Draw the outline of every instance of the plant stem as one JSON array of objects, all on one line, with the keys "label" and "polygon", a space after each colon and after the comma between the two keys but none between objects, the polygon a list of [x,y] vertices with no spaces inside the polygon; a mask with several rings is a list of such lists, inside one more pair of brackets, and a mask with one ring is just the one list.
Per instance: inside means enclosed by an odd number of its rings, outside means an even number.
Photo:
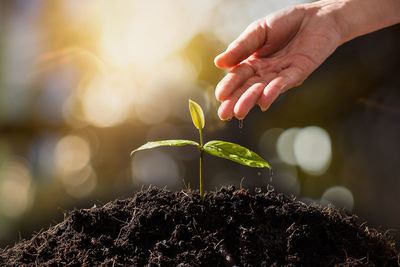
[{"label": "plant stem", "polygon": [[200,196],[202,199],[204,195],[202,174],[203,156],[203,150],[201,150],[200,153]]},{"label": "plant stem", "polygon": [[203,164],[203,140],[202,131],[203,130],[199,129],[200,139],[200,163],[199,167],[200,181],[200,196],[202,199],[204,195],[203,184],[203,174],[202,170]]}]

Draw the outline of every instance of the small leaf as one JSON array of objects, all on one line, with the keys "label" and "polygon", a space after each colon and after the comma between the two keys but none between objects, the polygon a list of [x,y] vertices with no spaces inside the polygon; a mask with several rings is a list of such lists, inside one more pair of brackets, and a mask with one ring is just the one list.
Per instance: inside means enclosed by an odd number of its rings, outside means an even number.
[{"label": "small leaf", "polygon": [[199,145],[197,142],[189,140],[163,140],[161,141],[156,141],[148,142],[140,147],[136,149],[131,152],[131,157],[136,151],[150,149],[165,146],[178,146],[193,145],[199,147]]},{"label": "small leaf", "polygon": [[192,120],[196,128],[200,130],[204,128],[205,122],[204,114],[202,109],[200,105],[193,101],[189,99],[189,108]]},{"label": "small leaf", "polygon": [[203,150],[212,155],[230,160],[247,166],[261,168],[271,168],[269,164],[261,157],[254,152],[244,147],[237,144],[222,141],[218,141],[214,140],[209,142],[204,145]]}]

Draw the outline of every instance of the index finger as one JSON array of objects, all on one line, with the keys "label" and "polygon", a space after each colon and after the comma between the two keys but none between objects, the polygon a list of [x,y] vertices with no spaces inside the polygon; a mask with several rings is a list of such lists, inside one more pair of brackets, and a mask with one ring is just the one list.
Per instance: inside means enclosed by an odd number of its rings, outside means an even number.
[{"label": "index finger", "polygon": [[238,64],[242,61],[247,58],[259,49],[265,43],[266,37],[266,29],[265,20],[259,20],[249,25],[241,35],[234,41],[228,46],[227,50],[215,58],[214,62],[217,67],[225,69],[226,68],[231,68]]},{"label": "index finger", "polygon": [[246,81],[255,74],[252,68],[247,64],[241,64],[236,67],[235,67],[219,82],[216,88],[215,93],[217,100],[221,101],[221,102],[227,99],[232,93],[234,91],[238,88]]}]

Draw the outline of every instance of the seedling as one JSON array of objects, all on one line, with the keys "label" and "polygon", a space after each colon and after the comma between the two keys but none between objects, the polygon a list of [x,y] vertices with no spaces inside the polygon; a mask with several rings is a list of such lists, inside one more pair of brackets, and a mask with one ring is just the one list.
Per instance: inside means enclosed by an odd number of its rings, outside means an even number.
[{"label": "seedling", "polygon": [[199,130],[200,144],[194,141],[188,140],[171,140],[155,141],[149,142],[136,149],[131,152],[131,157],[136,151],[165,146],[181,146],[190,145],[195,146],[198,148],[200,156],[200,196],[202,199],[204,195],[203,184],[203,174],[202,170],[203,166],[203,154],[206,152],[212,155],[230,160],[250,167],[263,168],[271,168],[269,164],[261,157],[254,152],[240,145],[228,142],[214,140],[210,141],[203,145],[203,139],[202,130],[205,125],[204,113],[200,105],[189,99],[189,109],[194,126]]}]

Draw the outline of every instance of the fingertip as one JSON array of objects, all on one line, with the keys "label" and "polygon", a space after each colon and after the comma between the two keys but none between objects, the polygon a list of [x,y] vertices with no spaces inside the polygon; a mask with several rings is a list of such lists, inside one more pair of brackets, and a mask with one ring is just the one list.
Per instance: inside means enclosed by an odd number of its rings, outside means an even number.
[{"label": "fingertip", "polygon": [[270,106],[272,103],[277,97],[277,95],[275,94],[266,94],[268,95],[263,94],[260,99],[260,104],[259,104],[261,111],[265,112]]},{"label": "fingertip", "polygon": [[226,51],[222,53],[215,58],[214,61],[215,66],[222,69],[226,69],[234,67],[235,65],[230,64],[229,61],[230,61],[229,54],[227,57],[227,51]]},{"label": "fingertip", "polygon": [[286,86],[286,84],[283,85],[283,86],[273,82],[271,82],[263,91],[260,98],[259,103],[258,103],[260,107],[263,112],[267,110],[270,106],[276,99],[282,91]]},{"label": "fingertip", "polygon": [[259,103],[258,105],[261,111],[264,112],[269,108],[267,107],[262,106],[260,103]]},{"label": "fingertip", "polygon": [[254,106],[254,102],[253,104],[246,103],[243,103],[243,101],[239,100],[237,104],[235,106],[233,110],[234,114],[235,117],[240,120],[244,119],[250,111],[253,106]]},{"label": "fingertip", "polygon": [[220,119],[220,120],[225,121],[229,121],[231,120],[233,116],[231,114],[230,116],[225,114],[218,114],[218,115]]},{"label": "fingertip", "polygon": [[214,59],[214,63],[218,68],[225,69],[229,69],[234,67],[247,57],[240,54],[241,52],[236,45],[231,44],[228,47],[224,52],[220,54]]},{"label": "fingertip", "polygon": [[234,117],[235,116],[238,120],[243,120],[247,114],[243,114],[235,113]]},{"label": "fingertip", "polygon": [[229,111],[229,108],[227,102],[223,102],[220,106],[218,110],[218,115],[220,119],[224,121],[231,120],[233,116],[232,111]]},{"label": "fingertip", "polygon": [[243,119],[257,103],[265,87],[265,84],[261,82],[257,82],[257,81],[253,79],[252,82],[256,82],[248,88],[240,97],[234,108],[234,112],[235,116],[239,119]]},{"label": "fingertip", "polygon": [[226,100],[227,99],[219,95],[216,95],[216,97],[217,101],[222,102]]},{"label": "fingertip", "polygon": [[247,113],[240,104],[241,103],[237,103],[234,108],[233,110],[234,114],[235,117],[240,120],[244,119],[244,118],[247,114]]},{"label": "fingertip", "polygon": [[223,54],[221,54],[217,55],[214,59],[214,65],[219,68],[221,68],[220,61],[221,55]]},{"label": "fingertip", "polygon": [[[263,104],[259,103],[258,105],[259,105],[261,111],[264,112],[268,110],[271,104],[272,103]],[[260,101],[261,103],[261,100]]]}]

